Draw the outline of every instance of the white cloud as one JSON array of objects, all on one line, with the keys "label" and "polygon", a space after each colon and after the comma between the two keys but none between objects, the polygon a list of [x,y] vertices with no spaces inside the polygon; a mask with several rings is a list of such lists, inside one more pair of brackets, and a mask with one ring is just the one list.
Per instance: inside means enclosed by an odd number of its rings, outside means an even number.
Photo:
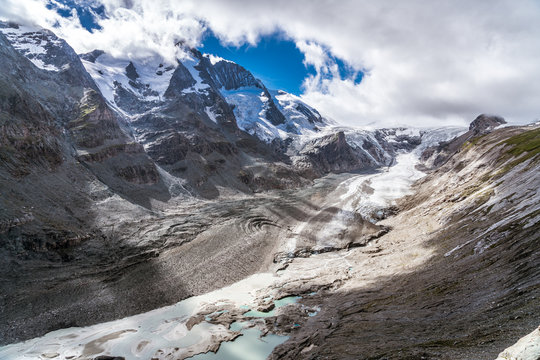
[{"label": "white cloud", "polygon": [[308,66],[312,66],[319,72],[327,72],[328,64],[330,60],[327,52],[318,44],[314,42],[310,41],[305,41],[303,40],[296,43],[297,48],[304,54],[304,65]]},{"label": "white cloud", "polygon": [[[55,30],[79,51],[99,48],[132,56],[145,56],[149,52],[159,52],[168,57],[175,57],[171,43],[182,39],[192,46],[197,45],[206,26],[210,27],[222,40],[232,44],[255,43],[261,35],[280,30],[293,40],[305,56],[305,63],[317,69],[318,74],[305,79],[303,98],[323,113],[343,123],[387,125],[395,124],[432,125],[469,122],[481,112],[497,113],[514,122],[530,121],[540,116],[538,97],[540,93],[540,4],[534,0],[455,0],[451,1],[397,0],[372,1],[346,0],[335,1],[289,0],[259,1],[229,0],[153,0],[103,0],[110,19],[100,21],[103,30],[88,35],[77,22],[60,18],[44,8],[43,2],[32,0],[7,0],[0,10],[0,16],[20,20],[26,18],[33,19],[43,26],[50,26],[57,20],[61,27]],[[333,57],[340,58],[357,70],[367,69],[367,74],[360,84],[339,77]]]}]

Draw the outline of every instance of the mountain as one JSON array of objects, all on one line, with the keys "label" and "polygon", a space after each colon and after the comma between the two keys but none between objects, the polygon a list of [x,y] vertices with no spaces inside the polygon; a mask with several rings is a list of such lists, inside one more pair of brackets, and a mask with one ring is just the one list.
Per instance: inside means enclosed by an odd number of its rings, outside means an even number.
[{"label": "mountain", "polygon": [[[255,299],[269,321],[255,321],[233,303],[211,303],[208,308],[166,322],[158,332],[173,326],[176,334],[216,325],[203,350],[218,350],[222,342],[240,335],[230,327],[235,322],[251,321],[255,329],[287,337],[288,341],[273,349],[273,358],[443,358],[489,358],[511,344],[506,334],[519,338],[532,330],[539,318],[534,313],[538,289],[538,126],[503,128],[504,118],[482,114],[467,128],[414,129],[402,128],[368,130],[337,125],[295,95],[268,88],[239,64],[179,46],[177,59],[115,57],[99,49],[78,56],[68,44],[48,30],[0,22],[0,322],[0,344],[38,337],[56,329],[85,326],[146,312],[233,284],[260,272],[270,272],[277,284],[263,286]],[[110,356],[92,345],[124,337],[103,334],[87,347],[84,357]],[[166,333],[155,345],[158,359],[177,354]],[[302,303],[267,314],[274,302],[291,297]],[[50,348],[68,338],[46,342]],[[126,332],[140,334],[132,323]],[[140,341],[129,348],[146,347]]]},{"label": "mountain", "polygon": [[[358,171],[390,164],[402,143],[419,142],[420,132],[411,137],[390,137],[349,129],[336,131],[317,111],[290,94],[269,90],[242,66],[223,60],[216,61],[190,48],[185,57],[170,65],[160,58],[147,59],[144,63],[131,60],[118,60],[99,50],[78,57],[68,44],[48,30],[3,23],[0,27],[1,57],[0,79],[2,83],[0,169],[2,187],[0,248],[3,258],[2,301],[14,305],[3,313],[3,320],[10,325],[2,339],[24,338],[58,326],[77,317],[79,324],[113,317],[116,311],[95,298],[102,288],[99,283],[113,272],[141,266],[166,243],[162,235],[153,232],[148,242],[134,244],[126,236],[138,226],[133,214],[155,224],[178,204],[232,194],[250,194],[264,190],[298,188],[329,172]],[[29,281],[36,271],[42,274],[41,281],[73,295],[62,300],[58,291],[37,291]],[[74,305],[101,310],[99,316],[82,317]],[[68,280],[74,273],[90,277],[86,289],[81,289],[77,280]],[[124,308],[127,314],[148,309],[149,302]],[[129,277],[128,282],[160,283],[154,278]],[[55,309],[73,308],[55,321]],[[338,155],[343,159],[338,166],[330,166],[331,158]],[[34,310],[16,306],[24,302],[35,303]],[[21,321],[30,317],[35,320],[22,328]],[[185,297],[189,292],[179,291],[173,299]],[[48,266],[49,261],[58,265],[53,272]],[[127,299],[140,296],[130,290]],[[123,279],[114,288],[127,286]],[[230,281],[244,275],[240,271]],[[167,303],[166,296],[156,304]],[[323,166],[316,160],[326,158]],[[96,266],[104,270],[95,273]]]}]

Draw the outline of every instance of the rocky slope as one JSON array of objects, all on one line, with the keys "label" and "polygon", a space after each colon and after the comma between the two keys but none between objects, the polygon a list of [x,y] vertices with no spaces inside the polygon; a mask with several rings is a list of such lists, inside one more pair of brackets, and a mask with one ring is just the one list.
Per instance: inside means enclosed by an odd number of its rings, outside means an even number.
[{"label": "rocky slope", "polygon": [[[305,317],[303,321],[292,311],[284,314],[282,320],[299,324],[299,330],[291,331],[291,340],[274,350],[274,358],[383,359],[453,359],[458,358],[493,359],[505,348],[536,328],[540,322],[538,314],[540,248],[539,225],[540,199],[537,192],[540,182],[538,170],[540,131],[538,127],[521,128],[509,127],[471,138],[442,165],[415,185],[416,193],[399,202],[399,214],[379,223],[393,230],[374,241],[370,251],[356,250],[345,256],[352,272],[338,290],[307,298],[301,303],[306,307],[317,306],[322,309],[315,319]],[[307,283],[297,290],[289,289],[293,293],[302,293]]]},{"label": "rocky slope", "polygon": [[455,154],[460,151],[462,147],[466,142],[488,133],[494,129],[506,123],[504,119],[498,116],[492,116],[484,114],[480,114],[470,125],[468,131],[449,141],[444,142],[425,150],[422,154],[423,165],[425,169],[432,169],[440,166]]},{"label": "rocky slope", "polygon": [[[164,224],[172,224],[165,233],[168,245],[151,250],[160,256],[147,258],[143,265],[132,260],[131,268],[154,281],[152,289],[138,276],[132,278],[143,291],[151,291],[154,299],[199,286],[210,280],[225,284],[223,277],[248,272],[251,265],[269,273],[256,275],[227,288],[147,313],[82,329],[65,329],[31,341],[0,349],[0,354],[6,356],[48,354],[92,359],[101,356],[150,357],[158,359],[179,358],[225,358],[246,346],[258,354],[271,354],[269,358],[334,359],[491,359],[519,354],[535,360],[538,321],[537,307],[539,271],[538,224],[538,142],[540,129],[508,127],[470,140],[442,166],[417,182],[411,194],[373,220],[371,213],[383,204],[377,198],[396,199],[409,189],[403,187],[397,195],[387,191],[421,176],[409,154],[400,154],[396,165],[378,173],[332,175],[318,180],[314,186],[292,191],[277,191],[207,207],[191,206],[182,224],[178,224],[178,214],[172,214],[158,223],[144,218],[144,242],[161,232]],[[114,271],[105,281],[108,285],[102,292],[103,298],[122,290],[118,303],[129,306],[131,272]],[[208,255],[224,241],[242,251],[227,255],[230,248]],[[188,237],[196,225],[204,229],[194,238]],[[170,246],[175,241],[184,241],[181,249]],[[206,268],[220,273],[216,278],[205,272]],[[217,220],[210,224],[205,212]],[[181,280],[184,288],[173,287]],[[441,134],[431,133],[432,138],[440,138]]]}]

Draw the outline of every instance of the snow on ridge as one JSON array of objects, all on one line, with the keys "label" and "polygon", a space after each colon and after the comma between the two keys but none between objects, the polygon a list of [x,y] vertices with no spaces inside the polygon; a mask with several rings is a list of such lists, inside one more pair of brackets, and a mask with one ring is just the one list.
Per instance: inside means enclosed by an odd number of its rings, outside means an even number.
[{"label": "snow on ridge", "polygon": [[[115,94],[115,83],[121,84],[123,88],[129,90],[142,100],[147,101],[159,101],[163,96],[169,85],[175,66],[169,64],[165,64],[163,59],[159,57],[154,57],[148,58],[143,61],[132,61],[128,59],[116,58],[106,53],[97,57],[94,63],[81,59],[84,66],[94,80],[104,96],[110,104],[115,104],[114,96]],[[127,76],[126,69],[130,62],[132,62],[139,76],[136,81],[144,86],[145,94],[130,84],[130,80]],[[153,95],[149,95],[150,91]]]},{"label": "snow on ridge", "polygon": [[[239,128],[251,134],[268,143],[275,139],[285,139],[297,135],[303,135],[309,137],[314,136],[319,130],[327,125],[326,122],[311,123],[305,114],[298,110],[296,106],[301,105],[316,115],[318,112],[308,105],[301,101],[299,97],[282,91],[270,90],[270,99],[261,88],[253,87],[243,87],[233,90],[220,90],[228,103],[235,106],[234,111]],[[284,124],[274,125],[266,118],[266,112],[272,100],[280,112],[284,115],[286,120]]]},{"label": "snow on ridge", "polygon": [[235,63],[234,62],[212,54],[208,54],[206,52],[203,56],[209,59],[212,65],[214,65],[222,61],[231,63]]},{"label": "snow on ridge", "polygon": [[263,91],[259,88],[253,87],[245,87],[233,90],[222,90],[221,93],[229,104],[235,105],[234,112],[237,122],[238,127],[252,135],[256,136],[260,139],[266,142],[270,142],[276,138],[286,138],[287,134],[272,124],[265,118],[266,104],[269,99],[265,96]]},{"label": "snow on ridge", "polygon": [[26,26],[19,26],[19,28],[9,27],[0,28],[0,31],[4,34],[15,49],[30,60],[38,68],[48,71],[59,72],[60,70],[56,65],[45,63],[44,58],[48,52],[46,48],[47,45],[61,45],[61,42],[51,33],[43,29]]},{"label": "snow on ridge", "polygon": [[195,68],[199,63],[199,61],[190,57],[181,60],[181,62],[187,69],[190,73],[192,77],[196,82],[190,89],[185,89],[181,92],[185,93],[207,91],[211,86],[203,82],[203,80],[200,76],[200,71]]}]

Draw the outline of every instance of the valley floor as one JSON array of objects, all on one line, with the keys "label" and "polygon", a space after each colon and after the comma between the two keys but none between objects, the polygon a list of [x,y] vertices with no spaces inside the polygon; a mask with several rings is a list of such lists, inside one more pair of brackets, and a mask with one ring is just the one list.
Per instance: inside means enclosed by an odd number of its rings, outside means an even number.
[{"label": "valley floor", "polygon": [[[83,277],[86,286],[99,287],[102,297],[89,299],[88,294],[97,292],[62,293],[67,299],[65,307],[59,300],[57,316],[66,316],[77,309],[73,302],[93,301],[91,308],[98,312],[106,308],[115,318],[173,303],[172,299],[189,298],[171,306],[97,325],[56,330],[42,337],[0,348],[0,359],[33,358],[92,359],[100,355],[122,356],[128,359],[207,359],[263,359],[267,357],[278,359],[491,359],[540,325],[538,301],[540,297],[540,260],[538,238],[538,195],[521,199],[530,203],[521,213],[519,233],[505,227],[502,239],[481,237],[483,231],[491,225],[508,225],[499,216],[513,217],[505,209],[486,217],[485,204],[500,202],[508,189],[501,187],[489,202],[472,197],[449,201],[470,184],[454,182],[452,187],[440,189],[434,179],[429,177],[410,188],[422,175],[415,167],[417,157],[412,153],[400,155],[395,166],[376,173],[331,175],[316,181],[314,186],[299,190],[269,192],[252,197],[229,197],[217,202],[179,204],[175,210],[163,211],[157,223],[155,214],[143,214],[132,245],[133,258],[122,267],[110,264],[111,269],[93,277]],[[55,285],[69,290],[82,286],[72,273],[64,284],[58,276]],[[83,326],[100,320],[89,313],[78,317]],[[524,189],[537,187],[539,178],[535,174],[522,184]],[[39,318],[30,320],[42,325],[47,318]],[[113,230],[126,239],[121,226]],[[26,297],[35,292],[36,288],[28,287]],[[141,261],[134,257],[141,253],[148,256]],[[129,261],[130,257],[123,254],[118,261]]]}]

